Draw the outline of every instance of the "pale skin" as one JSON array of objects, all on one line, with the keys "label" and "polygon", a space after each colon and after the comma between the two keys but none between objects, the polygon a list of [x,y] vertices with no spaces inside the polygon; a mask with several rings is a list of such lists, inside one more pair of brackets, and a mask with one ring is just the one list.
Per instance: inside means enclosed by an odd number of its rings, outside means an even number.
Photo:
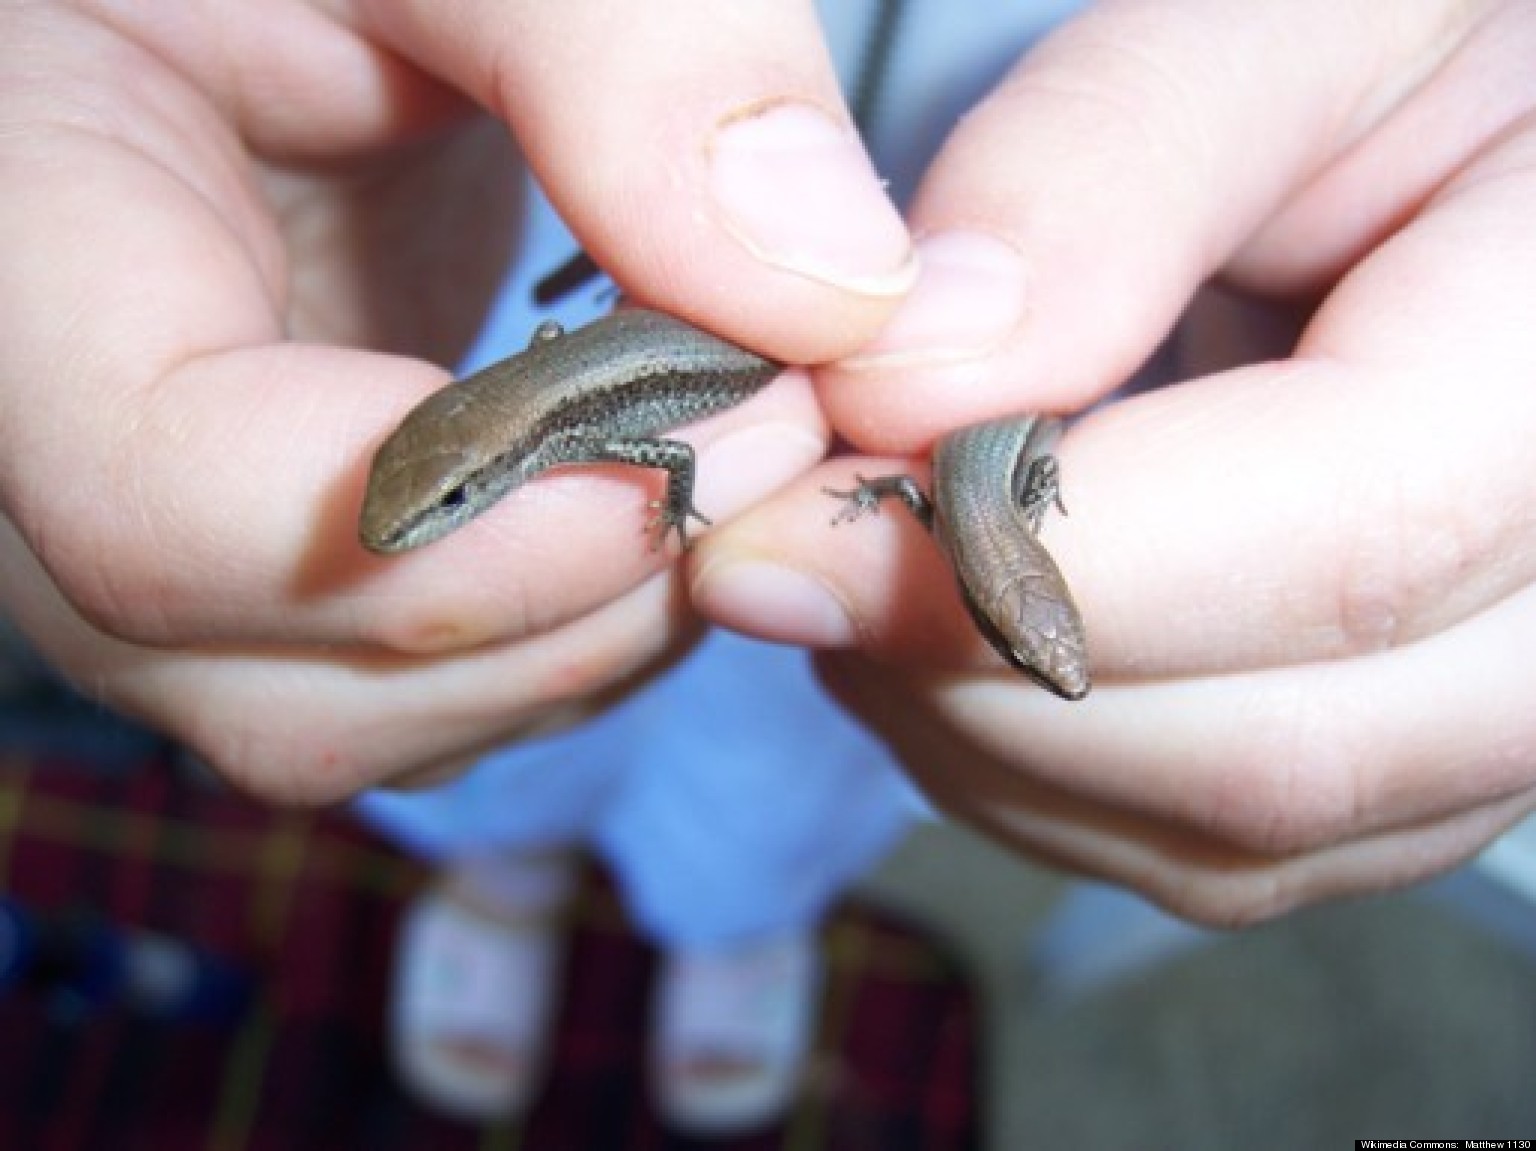
[{"label": "pale skin", "polygon": [[[774,0],[718,5],[481,0],[294,3],[260,35],[230,35],[238,3],[146,26],[134,5],[0,7],[0,20],[65,66],[0,62],[0,165],[27,178],[0,180],[0,503],[10,524],[0,550],[5,606],[63,670],[100,695],[184,737],[236,780],[273,799],[325,799],[434,768],[624,687],[688,638],[679,585],[643,547],[615,548],[614,520],[642,522],[644,494],[625,477],[553,479],[432,548],[392,563],[353,554],[347,524],[371,445],[429,388],[472,328],[502,249],[457,227],[467,210],[493,221],[516,206],[485,191],[495,152],[470,146],[466,96],[500,113],[588,250],[637,297],[790,363],[821,363],[814,396],[800,372],[705,428],[700,504],[717,521],[684,571],[697,608],[718,623],[816,647],[836,692],[890,741],[942,806],[1024,853],[1134,887],[1188,917],[1246,923],[1322,898],[1408,883],[1463,861],[1536,805],[1535,516],[1536,368],[1535,11],[1527,4],[1181,0],[1103,3],[1031,55],[960,126],[931,168],[902,228],[867,169],[836,149],[841,111],[810,6]],[[1013,409],[1082,410],[1120,385],[1213,275],[1306,320],[1295,348],[1224,343],[1220,371],[1092,413],[1060,446],[1067,516],[1045,531],[1088,621],[1096,690],[1067,705],[1008,674],[973,632],[927,539],[898,515],[831,530],[823,488],[921,454],[947,429]],[[869,456],[808,468],[830,425]],[[745,191],[778,170],[796,175],[758,203]],[[796,183],[813,188],[828,225],[794,199]],[[365,174],[388,194],[346,195]]]}]

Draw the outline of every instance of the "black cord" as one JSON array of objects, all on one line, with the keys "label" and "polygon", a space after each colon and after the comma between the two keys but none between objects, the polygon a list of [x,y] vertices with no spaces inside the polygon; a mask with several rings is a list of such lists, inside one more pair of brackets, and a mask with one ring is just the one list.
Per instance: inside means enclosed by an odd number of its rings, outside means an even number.
[{"label": "black cord", "polygon": [[876,14],[856,75],[850,104],[855,123],[866,136],[873,126],[884,94],[900,26],[909,6],[907,0],[876,0]]}]

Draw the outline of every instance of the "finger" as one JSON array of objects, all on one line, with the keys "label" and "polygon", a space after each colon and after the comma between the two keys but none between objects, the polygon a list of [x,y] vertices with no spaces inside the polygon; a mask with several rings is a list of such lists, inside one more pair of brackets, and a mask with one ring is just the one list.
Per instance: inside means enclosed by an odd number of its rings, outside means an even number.
[{"label": "finger", "polygon": [[1528,593],[1422,644],[1355,660],[1143,687],[1101,689],[1081,707],[1056,707],[1002,677],[962,679],[936,687],[936,708],[979,745],[1036,777],[1091,800],[1183,827],[1261,855],[1297,854],[1499,802],[1536,786],[1536,728],[1525,667],[1536,632],[1536,595]]},{"label": "finger", "polygon": [[130,713],[156,715],[160,726],[195,749],[230,782],[269,802],[331,804],[403,775],[448,762],[474,761],[513,741],[571,725],[624,697],[683,647],[694,628],[679,606],[670,575],[663,574],[558,633],[437,659],[390,657],[317,658],[300,653],[238,652],[198,658],[163,658],[150,665],[115,668],[99,682]]},{"label": "finger", "polygon": [[[1536,133],[1523,132],[1467,165],[1411,222],[1357,265],[1323,305],[1288,363],[1245,369],[1142,397],[1084,420],[1063,449],[1065,485],[1084,513],[1061,526],[1060,542],[1091,616],[1097,578],[1136,572],[1135,601],[1104,656],[1110,668],[1134,651],[1159,655],[1139,661],[1141,674],[1198,674],[1378,651],[1417,641],[1481,612],[1536,579],[1527,438],[1536,425],[1536,400],[1526,383],[1536,355],[1536,330],[1510,316],[1508,302],[1536,292],[1536,247],[1524,222],[1535,186]],[[1076,532],[1091,527],[1111,533],[1078,560]],[[1113,496],[1098,485],[1118,470]]]},{"label": "finger", "polygon": [[817,665],[836,696],[889,743],[935,804],[1015,851],[1058,867],[1133,888],[1182,916],[1214,926],[1233,927],[1267,919],[1319,900],[1402,886],[1422,880],[1465,861],[1536,808],[1536,791],[1528,790],[1465,811],[1293,853],[1259,852],[1206,832],[1111,806],[1036,776],[1012,754],[1027,742],[1021,739],[1003,759],[947,721],[941,694],[910,684],[901,673],[853,656],[822,656]]},{"label": "finger", "polygon": [[851,351],[882,322],[914,277],[909,236],[874,173],[842,101],[812,4],[760,0],[723,7],[705,0],[670,0],[641,6],[597,0],[550,5],[536,0],[453,0],[351,0],[341,7],[354,22],[468,91],[510,124],[551,198],[589,252],[635,296],[788,361],[818,361]]},{"label": "finger", "polygon": [[227,780],[270,803],[331,804],[399,776],[408,778],[480,756],[512,739],[553,729],[614,702],[684,649],[697,630],[676,593],[675,577],[666,572],[559,633],[517,643],[486,646],[465,656],[416,658],[275,647],[225,648],[198,653],[146,649],[102,634],[74,613],[23,549],[0,545],[0,579],[7,591],[7,608],[24,631],[36,637],[42,654],[94,698],[143,719],[185,744]]},{"label": "finger", "polygon": [[1044,813],[1021,807],[970,809],[961,799],[958,816],[1005,845],[1061,868],[1136,890],[1174,914],[1211,927],[1232,929],[1266,921],[1321,901],[1398,889],[1428,880],[1464,864],[1536,810],[1536,797],[1530,793],[1421,827],[1399,829],[1309,855],[1279,860],[1251,857],[1188,842],[1181,834],[1142,833],[1115,820],[1077,823],[1064,820],[1065,811],[1048,807]]},{"label": "finger", "polygon": [[[772,640],[859,651],[873,663],[902,668],[936,693],[942,722],[959,728],[992,754],[1078,795],[1265,853],[1299,851],[1493,802],[1531,786],[1536,733],[1525,669],[1536,638],[1536,593],[1527,588],[1442,631],[1410,643],[1349,658],[1150,682],[1115,683],[1115,619],[1088,609],[1089,661],[1098,683],[1088,700],[1067,706],[1026,683],[989,650],[964,609],[950,569],[932,540],[901,512],[834,527],[827,523],[838,507],[820,489],[852,487],[852,464],[842,460],[825,466],[706,543],[690,590],[695,602],[713,621]],[[1074,567],[1063,563],[1069,584],[1076,586]]]},{"label": "finger", "polygon": [[1227,277],[1254,290],[1291,295],[1314,294],[1330,285],[1398,228],[1403,219],[1440,194],[1449,174],[1462,174],[1468,155],[1490,151],[1520,123],[1536,100],[1536,80],[1527,64],[1536,48],[1536,21],[1527,5],[1505,2],[1468,7],[1452,18],[1471,17],[1450,53],[1428,56],[1409,80],[1417,80],[1356,144],[1337,156],[1314,180],[1299,189],[1245,243],[1225,268]]},{"label": "finger", "polygon": [[[1122,383],[1162,340],[1200,282],[1213,273],[1294,193],[1367,134],[1459,45],[1479,7],[1440,1],[1415,7],[1412,20],[1375,6],[1286,0],[1240,5],[1201,0],[1170,3],[1124,0],[1095,6],[1044,44],[960,124],[927,174],[910,214],[922,257],[922,281],[880,337],[827,375],[826,402],[835,427],[866,451],[911,453],[943,430],[1007,411],[1077,409]],[[1396,220],[1410,201],[1382,196],[1370,206]]]},{"label": "finger", "polygon": [[[109,634],[157,645],[240,641],[377,642],[405,651],[446,651],[554,629],[638,585],[668,561],[644,541],[645,504],[660,495],[659,477],[615,467],[559,473],[521,490],[451,539],[397,561],[371,557],[358,545],[356,521],[370,452],[415,401],[442,381],[440,373],[414,361],[281,344],[205,357],[110,407],[49,406],[24,413],[35,442],[23,468],[0,463],[0,483],[23,533],[74,606]],[[743,406],[683,434],[699,451],[698,505],[721,520],[802,469],[825,449],[824,428],[804,377],[789,376]],[[99,384],[81,388],[82,397],[112,390]],[[100,500],[102,490],[118,493],[112,504]]]},{"label": "finger", "polygon": [[896,500],[878,506],[875,512],[847,521],[848,500],[830,493],[850,493],[865,478],[911,473],[926,488],[928,469],[899,460],[858,458],[829,461],[702,542],[695,555],[689,591],[696,606],[717,624],[778,642],[816,648],[858,648],[878,660],[944,671],[1003,667],[977,631],[959,596],[953,572],[937,544]]}]

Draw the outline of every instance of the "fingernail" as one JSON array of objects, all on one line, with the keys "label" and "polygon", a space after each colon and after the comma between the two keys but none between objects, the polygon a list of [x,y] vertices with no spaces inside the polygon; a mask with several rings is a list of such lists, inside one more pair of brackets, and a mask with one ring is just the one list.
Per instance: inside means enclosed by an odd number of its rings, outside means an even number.
[{"label": "fingernail", "polygon": [[773,635],[777,641],[813,647],[844,647],[852,644],[857,636],[847,610],[826,585],[804,573],[787,567],[755,559],[734,559],[707,566],[697,574],[690,593],[701,606],[707,601],[711,616]]},{"label": "fingernail", "polygon": [[885,368],[950,363],[985,357],[1009,339],[1023,321],[1027,304],[1027,271],[1021,254],[1010,244],[993,235],[977,231],[957,230],[931,234],[916,243],[922,273],[910,293],[881,331],[862,351],[837,366],[854,369]]},{"label": "fingernail", "polygon": [[773,266],[862,295],[899,296],[910,288],[917,273],[911,240],[902,219],[882,187],[855,132],[811,104],[784,101],[750,109],[724,119],[711,140],[709,152],[713,193],[730,231],[756,257]]}]

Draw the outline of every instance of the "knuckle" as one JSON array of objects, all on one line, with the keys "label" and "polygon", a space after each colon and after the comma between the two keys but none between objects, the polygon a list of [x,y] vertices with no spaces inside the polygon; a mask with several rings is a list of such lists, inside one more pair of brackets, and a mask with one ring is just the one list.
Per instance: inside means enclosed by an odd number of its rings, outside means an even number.
[{"label": "knuckle", "polygon": [[41,525],[26,534],[39,564],[72,611],[104,637],[129,643],[164,646],[176,639],[161,605],[166,602],[167,568],[161,551],[137,546],[113,546],[89,528],[66,523]]},{"label": "knuckle", "polygon": [[56,584],[73,610],[91,627],[110,640],[148,646],[164,646],[176,642],[177,637],[161,609],[153,580],[141,578],[145,573],[117,571],[82,571],[79,567],[53,573]]}]

